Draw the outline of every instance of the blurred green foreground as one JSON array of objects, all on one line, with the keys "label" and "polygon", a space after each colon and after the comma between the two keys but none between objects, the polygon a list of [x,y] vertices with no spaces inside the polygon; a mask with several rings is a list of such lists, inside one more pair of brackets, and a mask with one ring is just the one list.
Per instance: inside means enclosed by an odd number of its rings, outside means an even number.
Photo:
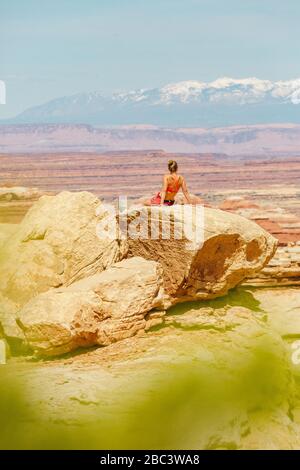
[{"label": "blurred green foreground", "polygon": [[[270,432],[275,429],[275,441],[279,439],[278,444],[284,447],[297,445],[296,430],[292,429],[294,420],[288,418],[295,401],[295,384],[283,358],[278,356],[273,344],[267,344],[264,337],[264,344],[257,344],[246,361],[229,369],[210,365],[196,360],[163,366],[155,377],[137,386],[131,385],[130,394],[122,398],[122,388],[118,390],[119,405],[117,409],[108,405],[103,413],[103,406],[94,403],[92,416],[86,416],[83,410],[75,421],[65,419],[62,409],[54,419],[43,408],[43,399],[38,403],[31,400],[30,366],[27,372],[28,378],[26,387],[16,380],[12,380],[11,365],[2,366],[0,370],[0,414],[1,418],[0,445],[1,449],[207,449],[229,449],[260,446],[260,435]],[[266,434],[261,445],[267,447],[268,436]],[[258,431],[253,434],[252,430],[253,426]],[[32,364],[33,371],[37,364]]]}]

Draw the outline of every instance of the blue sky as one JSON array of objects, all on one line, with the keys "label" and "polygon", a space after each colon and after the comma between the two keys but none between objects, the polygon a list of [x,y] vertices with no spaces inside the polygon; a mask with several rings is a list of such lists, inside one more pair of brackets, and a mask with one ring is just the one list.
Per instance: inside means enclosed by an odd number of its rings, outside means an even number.
[{"label": "blue sky", "polygon": [[0,78],[6,82],[7,105],[0,105],[0,118],[12,116],[30,106],[42,103],[52,98],[84,91],[102,90],[106,92],[159,86],[172,82],[191,79],[207,81],[223,76],[238,78],[252,76],[274,80],[300,77],[299,47],[300,43],[300,0],[50,0],[0,0]]}]

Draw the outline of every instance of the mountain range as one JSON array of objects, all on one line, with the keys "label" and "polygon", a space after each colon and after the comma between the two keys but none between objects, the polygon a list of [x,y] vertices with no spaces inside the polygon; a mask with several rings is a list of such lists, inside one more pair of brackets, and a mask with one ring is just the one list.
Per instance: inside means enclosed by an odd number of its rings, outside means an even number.
[{"label": "mountain range", "polygon": [[41,105],[29,108],[12,119],[0,122],[4,124],[23,124],[58,123],[77,124],[81,123],[99,126],[113,126],[139,124],[145,124],[173,127],[217,127],[235,125],[275,123],[300,123],[300,78],[294,80],[278,81],[262,80],[255,78],[236,79],[224,77],[211,82],[206,82],[191,80],[168,84],[160,88],[142,89],[108,95],[98,92],[83,93],[58,98]]}]

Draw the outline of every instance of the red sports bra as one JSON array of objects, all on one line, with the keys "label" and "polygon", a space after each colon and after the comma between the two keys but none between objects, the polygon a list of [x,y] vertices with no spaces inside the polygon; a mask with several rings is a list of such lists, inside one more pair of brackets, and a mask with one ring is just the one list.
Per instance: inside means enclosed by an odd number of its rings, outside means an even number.
[{"label": "red sports bra", "polygon": [[166,191],[167,193],[171,193],[175,194],[179,191],[180,187],[180,177],[179,175],[176,182],[168,183],[168,185]]}]

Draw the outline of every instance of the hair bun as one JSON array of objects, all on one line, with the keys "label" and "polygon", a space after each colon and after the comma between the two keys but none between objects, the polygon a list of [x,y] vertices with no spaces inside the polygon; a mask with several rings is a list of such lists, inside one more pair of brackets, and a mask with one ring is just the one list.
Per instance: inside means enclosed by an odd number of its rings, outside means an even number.
[{"label": "hair bun", "polygon": [[172,173],[177,171],[178,166],[176,161],[174,160],[169,160],[168,163],[168,168],[171,173],[172,171]]}]

